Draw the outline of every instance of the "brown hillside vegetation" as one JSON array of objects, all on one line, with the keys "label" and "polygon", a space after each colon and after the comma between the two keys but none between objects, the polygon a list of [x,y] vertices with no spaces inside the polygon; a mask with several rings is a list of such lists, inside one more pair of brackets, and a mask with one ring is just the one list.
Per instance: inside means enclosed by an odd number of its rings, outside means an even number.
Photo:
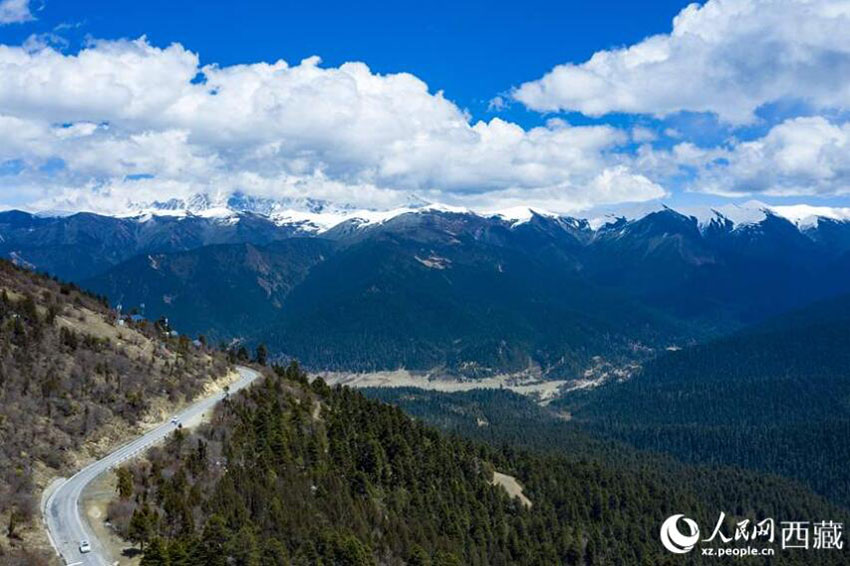
[{"label": "brown hillside vegetation", "polygon": [[104,302],[73,287],[20,269],[0,260],[0,522],[0,563],[30,563],[38,560],[38,549],[42,542],[38,514],[40,493],[51,477],[65,475],[142,429],[148,420],[161,419],[175,407],[199,395],[213,380],[228,375],[228,365],[223,356],[194,345],[185,337],[171,336],[163,323],[120,321]]}]

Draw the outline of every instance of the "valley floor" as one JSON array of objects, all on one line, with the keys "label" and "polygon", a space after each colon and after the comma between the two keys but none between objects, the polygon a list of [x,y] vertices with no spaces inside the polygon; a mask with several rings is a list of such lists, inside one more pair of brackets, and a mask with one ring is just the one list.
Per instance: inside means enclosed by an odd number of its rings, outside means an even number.
[{"label": "valley floor", "polygon": [[367,373],[320,372],[314,375],[322,378],[330,385],[344,385],[357,388],[386,387],[412,387],[449,393],[468,391],[478,389],[507,389],[534,399],[542,404],[546,404],[557,396],[563,388],[574,382],[562,380],[542,380],[528,374],[508,374],[478,379],[463,379],[444,377],[437,377],[431,374],[415,373],[405,370],[397,370]]}]

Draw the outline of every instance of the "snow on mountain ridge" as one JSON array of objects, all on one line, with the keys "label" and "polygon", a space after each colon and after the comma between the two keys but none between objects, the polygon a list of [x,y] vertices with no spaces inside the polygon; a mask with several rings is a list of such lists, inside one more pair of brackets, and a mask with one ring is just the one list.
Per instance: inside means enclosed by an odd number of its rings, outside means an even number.
[{"label": "snow on mountain ridge", "polygon": [[535,215],[554,218],[566,218],[566,217],[550,211],[535,207],[523,206],[517,206],[504,209],[485,212],[481,214],[490,217],[498,217],[511,222],[513,227],[530,221]]},{"label": "snow on mountain ridge", "polygon": [[354,222],[356,227],[382,223],[403,214],[422,212],[437,212],[476,215],[485,218],[499,218],[515,227],[529,222],[536,216],[567,221],[577,226],[583,223],[593,231],[622,220],[633,221],[643,218],[652,213],[668,210],[695,219],[701,231],[713,225],[730,223],[733,230],[762,223],[769,215],[785,218],[802,230],[817,227],[820,218],[843,222],[850,221],[850,208],[804,205],[771,205],[755,200],[739,203],[729,203],[716,206],[684,206],[673,208],[659,202],[640,203],[592,209],[583,214],[568,215],[530,206],[518,206],[493,210],[472,210],[468,208],[428,202],[413,194],[406,203],[398,207],[384,210],[359,207],[345,203],[337,203],[309,197],[291,197],[275,198],[251,196],[241,192],[227,194],[196,194],[184,199],[178,198],[147,203],[132,203],[127,210],[114,216],[134,218],[144,221],[157,216],[187,217],[194,216],[236,224],[244,214],[255,214],[266,218],[280,226],[292,226],[304,232],[315,234],[322,233],[345,222]]},{"label": "snow on mountain ridge", "polygon": [[715,207],[683,207],[680,212],[696,218],[701,229],[704,229],[712,223],[718,221],[722,222],[726,220],[731,221],[735,229],[743,226],[757,224],[763,221],[771,211],[769,205],[754,200],[743,203],[731,203]]},{"label": "snow on mountain ridge", "polygon": [[729,203],[717,206],[702,206],[688,205],[672,208],[660,203],[644,203],[596,211],[596,215],[590,214],[587,218],[592,229],[597,230],[607,224],[612,224],[622,219],[629,221],[638,220],[652,213],[668,210],[696,219],[699,229],[704,230],[713,224],[730,222],[734,230],[756,225],[762,222],[770,215],[784,218],[802,230],[815,227],[820,219],[827,219],[841,222],[850,221],[850,207],[815,206],[806,204],[788,205],[770,205],[754,199],[743,203]]},{"label": "snow on mountain ridge", "polygon": [[[714,218],[727,219],[732,222],[735,228],[758,224],[765,220],[768,215],[773,215],[786,219],[801,230],[816,227],[821,219],[826,219],[836,221],[850,221],[850,207],[840,207],[816,206],[806,204],[786,205],[770,205],[757,201],[749,201],[741,204],[731,203],[710,209],[715,214]],[[685,207],[682,212],[697,218],[702,228],[710,223],[712,219],[707,217],[705,213],[698,210],[689,210]]]},{"label": "snow on mountain ridge", "polygon": [[792,222],[802,229],[813,227],[817,227],[818,221],[822,219],[826,219],[843,222],[850,221],[850,207],[833,207],[813,206],[805,204],[797,205],[775,206],[772,208],[776,213]]},{"label": "snow on mountain ridge", "polygon": [[213,197],[207,194],[195,194],[185,199],[175,198],[165,201],[156,201],[148,203],[131,203],[126,212],[116,216],[133,217],[148,219],[155,216],[195,216],[233,221],[238,221],[239,215],[247,213],[262,216],[281,226],[294,225],[306,232],[321,233],[347,220],[356,220],[364,224],[381,222],[403,213],[430,210],[449,212],[470,212],[466,209],[427,203],[413,194],[405,206],[387,210],[368,209],[345,203],[339,203],[308,197],[288,197],[280,198],[258,197],[237,192]]}]

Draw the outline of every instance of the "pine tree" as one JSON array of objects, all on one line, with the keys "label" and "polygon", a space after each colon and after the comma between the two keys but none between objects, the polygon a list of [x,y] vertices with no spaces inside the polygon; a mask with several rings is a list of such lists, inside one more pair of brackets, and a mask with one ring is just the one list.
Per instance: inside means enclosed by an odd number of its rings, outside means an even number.
[{"label": "pine tree", "polygon": [[413,545],[408,558],[408,566],[431,566],[431,559],[427,552],[419,545]]},{"label": "pine tree", "polygon": [[122,499],[129,499],[133,494],[134,489],[133,476],[132,472],[128,468],[121,467],[116,470],[116,474],[118,479],[116,489]]},{"label": "pine tree", "polygon": [[209,566],[225,566],[227,562],[226,547],[228,539],[228,530],[224,519],[218,515],[214,515],[209,518],[204,529],[198,550],[199,563]]},{"label": "pine tree", "polygon": [[135,509],[130,521],[128,535],[129,540],[138,543],[144,552],[145,543],[149,540],[153,532],[154,527],[150,511],[146,504],[141,507]]},{"label": "pine tree", "polygon": [[242,527],[228,543],[228,554],[233,560],[233,564],[240,566],[259,566],[261,563],[261,555],[257,539],[251,529],[247,525]]},{"label": "pine tree", "polygon": [[268,360],[268,350],[265,344],[262,343],[257,346],[256,351],[256,363],[265,366]]},{"label": "pine tree", "polygon": [[140,563],[141,566],[171,566],[167,544],[159,537],[154,537],[150,542],[144,554]]}]

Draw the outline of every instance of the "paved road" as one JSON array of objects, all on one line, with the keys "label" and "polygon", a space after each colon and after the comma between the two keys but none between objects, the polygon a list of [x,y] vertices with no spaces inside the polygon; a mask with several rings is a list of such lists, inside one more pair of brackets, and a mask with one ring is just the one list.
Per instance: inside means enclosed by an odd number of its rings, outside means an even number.
[{"label": "paved road", "polygon": [[[83,489],[98,476],[124,461],[135,456],[166,436],[177,427],[169,421],[119,448],[104,458],[84,468],[54,490],[44,504],[43,512],[51,542],[67,564],[99,566],[108,566],[109,559],[101,543],[95,538],[91,529],[82,518],[80,500]],[[219,392],[192,405],[176,415],[182,425],[190,426],[199,422],[203,414],[224,398],[225,392]],[[244,367],[237,367],[241,379],[228,387],[231,393],[248,386],[259,376],[258,372]],[[90,541],[92,551],[83,555],[79,550],[79,542],[84,539]]]}]

